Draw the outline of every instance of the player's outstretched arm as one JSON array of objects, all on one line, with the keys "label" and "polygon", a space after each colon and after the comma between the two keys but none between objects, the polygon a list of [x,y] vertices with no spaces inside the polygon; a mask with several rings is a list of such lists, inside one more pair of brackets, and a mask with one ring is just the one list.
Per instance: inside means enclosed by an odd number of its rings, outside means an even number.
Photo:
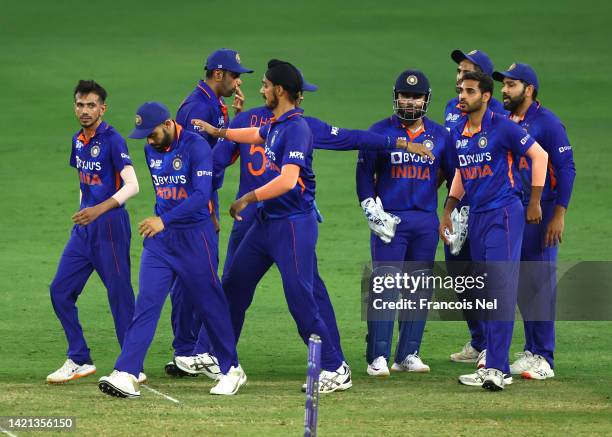
[{"label": "player's outstretched arm", "polygon": [[548,158],[548,154],[536,141],[527,150],[526,155],[532,160],[532,182],[531,193],[528,206],[527,207],[526,219],[528,223],[535,224],[541,223],[542,217],[542,211],[540,201],[546,177]]},{"label": "player's outstretched arm", "polygon": [[243,220],[239,213],[243,210],[251,203],[268,200],[282,195],[294,188],[298,181],[300,170],[300,166],[293,164],[284,164],[281,170],[281,174],[263,186],[249,192],[233,202],[230,208],[230,215],[238,221]]},{"label": "player's outstretched arm", "polygon": [[228,139],[237,143],[250,144],[263,144],[265,140],[259,135],[259,128],[255,127],[234,129],[217,128],[202,120],[194,119],[191,121],[199,130],[204,131],[208,134],[215,137]]},{"label": "player's outstretched arm", "polygon": [[85,208],[74,214],[72,217],[73,222],[78,225],[84,226],[92,222],[101,215],[110,210],[118,207],[122,205],[130,198],[139,193],[139,184],[133,166],[127,164],[120,173],[124,185],[110,198],[94,206]]}]

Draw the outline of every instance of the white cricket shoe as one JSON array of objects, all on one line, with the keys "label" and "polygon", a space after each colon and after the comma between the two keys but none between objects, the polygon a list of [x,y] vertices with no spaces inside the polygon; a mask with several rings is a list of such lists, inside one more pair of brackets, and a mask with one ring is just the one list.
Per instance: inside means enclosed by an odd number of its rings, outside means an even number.
[{"label": "white cricket shoe", "polygon": [[319,393],[331,393],[337,391],[342,391],[347,390],[352,387],[351,368],[345,363],[344,363],[335,371],[330,371],[322,370],[319,376]]},{"label": "white cricket shoe", "polygon": [[418,354],[410,354],[400,363],[394,363],[392,366],[391,371],[400,372],[405,371],[409,372],[426,373],[430,372],[430,367],[426,364],[424,364]]},{"label": "white cricket shoe", "polygon": [[92,364],[86,364],[80,365],[68,358],[59,369],[47,376],[46,381],[50,384],[61,384],[73,380],[88,376],[96,373],[96,367]]},{"label": "white cricket shoe", "polygon": [[191,375],[204,374],[213,380],[217,380],[220,370],[217,358],[208,353],[204,353],[193,356],[179,356],[175,357],[174,362],[179,369]]},{"label": "white cricket shoe", "polygon": [[[476,372],[471,374],[461,375],[458,380],[460,384],[471,386],[475,386],[482,387],[487,375],[487,370],[497,370],[495,369],[491,369],[479,368]],[[512,375],[508,374],[503,374],[503,381],[504,385],[512,385],[513,381]]]},{"label": "white cricket shoe", "polygon": [[115,370],[108,376],[103,376],[99,381],[98,386],[101,391],[110,396],[125,398],[132,398],[141,396],[140,395],[138,379],[134,376],[126,372]]},{"label": "white cricket shoe", "polygon": [[476,363],[477,361],[477,367],[478,369],[485,368],[486,366],[486,349],[482,349],[484,350],[479,353]]},{"label": "white cricket shoe", "polygon": [[144,372],[140,372],[138,376],[137,380],[139,384],[146,384],[148,381],[146,374]]},{"label": "white cricket shoe", "polygon": [[210,394],[217,395],[232,395],[236,394],[241,386],[245,385],[247,381],[247,376],[239,364],[238,367],[231,366],[227,374],[222,374],[220,373],[217,379],[217,384],[210,389]]},{"label": "white cricket shoe", "polygon": [[378,356],[372,363],[368,365],[367,370],[367,374],[373,376],[380,376],[385,377],[390,375],[389,369],[387,364],[387,360],[382,356]]},{"label": "white cricket shoe", "polygon": [[523,351],[525,352],[520,352],[514,355],[518,358],[514,363],[510,364],[510,373],[514,375],[521,375],[525,371],[532,367],[533,358],[533,354],[529,351]]},{"label": "white cricket shoe", "polygon": [[[301,391],[305,393],[307,389],[307,383],[303,383],[301,387]],[[350,372],[350,367],[346,361],[344,361],[343,360],[342,365],[348,368]]]},{"label": "white cricket shoe", "polygon": [[454,353],[450,355],[450,360],[454,362],[476,363],[478,359],[479,353],[471,344],[471,341],[468,341],[464,346],[460,352]]},{"label": "white cricket shoe", "polygon": [[550,366],[546,359],[540,355],[534,354],[531,367],[521,373],[522,378],[527,379],[546,380],[544,379],[553,378],[555,375],[554,370]]},{"label": "white cricket shoe", "polygon": [[492,391],[500,391],[504,389],[505,381],[505,376],[503,372],[499,370],[495,369],[486,369],[486,372],[483,384],[482,383],[482,388]]}]

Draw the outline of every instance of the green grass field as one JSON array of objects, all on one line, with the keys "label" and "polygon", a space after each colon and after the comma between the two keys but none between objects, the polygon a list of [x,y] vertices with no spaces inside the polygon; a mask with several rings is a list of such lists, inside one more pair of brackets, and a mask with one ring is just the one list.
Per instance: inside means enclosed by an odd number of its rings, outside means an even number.
[{"label": "green grass field", "polygon": [[[65,338],[51,306],[48,289],[78,204],[78,178],[68,164],[71,136],[78,128],[72,109],[72,89],[79,79],[94,78],[109,90],[107,120],[125,135],[132,127],[134,110],[145,100],[160,100],[175,109],[201,75],[203,59],[216,47],[238,48],[244,65],[257,71],[243,80],[248,107],[260,105],[259,83],[268,59],[276,57],[294,62],[320,89],[305,100],[305,111],[339,126],[363,128],[391,113],[391,88],[398,72],[411,67],[426,71],[434,92],[429,116],[440,123],[445,102],[453,96],[455,67],[448,54],[456,48],[488,51],[499,70],[516,61],[531,63],[540,76],[540,100],[564,120],[573,144],[578,173],[560,256],[561,260],[610,260],[612,243],[608,201],[612,195],[612,159],[609,148],[612,55],[609,50],[611,5],[603,1],[552,1],[503,3],[438,1],[416,5],[405,2],[328,1],[207,4],[203,2],[107,2],[95,4],[60,0],[54,2],[36,1],[3,3],[0,15],[2,114],[0,121],[0,183],[2,195],[0,259],[0,415],[68,415],[76,417],[79,435],[299,435],[302,431],[304,395],[298,390],[305,377],[307,354],[288,313],[277,273],[272,270],[260,285],[244,329],[238,353],[251,382],[238,396],[221,399],[207,395],[212,382],[203,377],[175,380],[164,375],[163,366],[172,355],[168,304],[145,364],[151,387],[181,401],[178,405],[144,389],[139,400],[122,401],[102,395],[93,376],[64,386],[46,386],[45,377],[65,360]],[[455,379],[471,367],[449,362],[447,356],[468,341],[463,322],[432,322],[427,328],[421,353],[433,371],[426,375],[395,375],[383,381],[365,377],[365,325],[360,319],[360,272],[369,257],[367,225],[357,204],[354,186],[355,153],[316,152],[317,202],[327,221],[321,226],[318,248],[320,268],[336,309],[345,351],[354,373],[354,388],[322,398],[320,408],[320,435],[487,434],[612,434],[612,347],[610,322],[558,322],[557,378],[543,382],[519,381],[500,394],[459,386]],[[80,317],[100,376],[110,373],[119,351],[104,290],[97,276],[91,279],[79,301]],[[129,141],[142,192],[128,204],[132,225],[151,214],[154,198],[140,142]],[[220,198],[225,211],[236,191],[237,171],[230,169]],[[136,286],[142,240],[135,234],[132,244],[133,282]],[[231,217],[223,216],[220,253],[223,261]],[[517,325],[512,353],[522,349],[522,328]]]}]

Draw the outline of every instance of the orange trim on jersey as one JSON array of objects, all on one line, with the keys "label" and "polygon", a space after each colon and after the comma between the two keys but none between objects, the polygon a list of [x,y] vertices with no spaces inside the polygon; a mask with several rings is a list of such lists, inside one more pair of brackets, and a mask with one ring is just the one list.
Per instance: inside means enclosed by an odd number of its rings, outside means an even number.
[{"label": "orange trim on jersey", "polygon": [[116,171],[115,174],[115,184],[116,190],[120,190],[119,189],[121,185],[121,181],[120,172]]},{"label": "orange trim on jersey", "polygon": [[199,84],[196,86],[209,97],[207,98],[211,98],[210,94],[208,93],[206,89]]},{"label": "orange trim on jersey", "polygon": [[297,180],[297,184],[299,184],[301,188],[301,192],[304,193],[305,189],[305,185],[301,177],[299,176]]},{"label": "orange trim on jersey", "polygon": [[240,156],[240,151],[238,150],[234,152],[231,158],[230,165],[233,165],[237,160]]},{"label": "orange trim on jersey", "polygon": [[508,176],[512,187],[514,187],[514,180],[512,171],[513,161],[513,157],[511,151],[508,151],[507,153],[508,167]]},{"label": "orange trim on jersey", "polygon": [[212,200],[209,200],[208,207],[210,215],[211,214],[213,214],[214,209],[214,205]]},{"label": "orange trim on jersey", "polygon": [[555,189],[557,185],[557,180],[556,176],[554,172],[554,169],[551,162],[549,160],[548,165],[548,169],[550,177],[550,181],[551,189]]},{"label": "orange trim on jersey", "polygon": [[482,122],[481,124],[477,131],[473,132],[471,132],[469,131],[470,125],[469,119],[468,119],[465,124],[464,129],[462,133],[462,136],[470,137],[470,138],[474,136],[476,134],[481,132],[482,128]]},{"label": "orange trim on jersey", "polygon": [[83,131],[81,131],[77,139],[81,141],[84,145],[88,145],[88,144],[95,134],[94,132],[94,135],[92,137],[88,138],[85,136]]},{"label": "orange trim on jersey", "polygon": [[417,131],[413,133],[407,128],[405,128],[405,130],[410,140],[410,142],[412,142],[420,135],[425,132],[425,128],[423,123],[418,130],[417,128]]}]

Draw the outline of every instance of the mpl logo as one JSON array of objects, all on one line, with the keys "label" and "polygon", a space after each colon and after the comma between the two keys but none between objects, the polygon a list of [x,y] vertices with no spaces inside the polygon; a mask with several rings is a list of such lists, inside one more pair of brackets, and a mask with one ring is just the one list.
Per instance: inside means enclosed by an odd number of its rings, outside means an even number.
[{"label": "mpl logo", "polygon": [[297,151],[290,151],[289,154],[289,158],[298,159],[304,160],[304,156],[303,152]]},{"label": "mpl logo", "polygon": [[162,165],[162,161],[161,159],[155,160],[156,159],[151,159],[149,163],[150,168],[155,169],[160,169]]},{"label": "mpl logo", "polygon": [[456,147],[457,149],[466,148],[468,144],[468,139],[462,139],[456,141]]}]

